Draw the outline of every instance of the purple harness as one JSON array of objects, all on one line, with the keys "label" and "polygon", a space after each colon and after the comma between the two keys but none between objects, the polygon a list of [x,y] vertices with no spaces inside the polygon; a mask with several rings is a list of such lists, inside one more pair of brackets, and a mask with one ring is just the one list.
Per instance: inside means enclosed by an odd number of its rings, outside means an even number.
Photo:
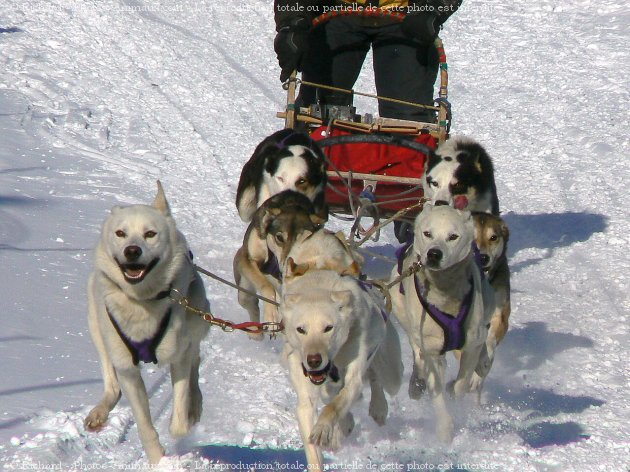
[{"label": "purple harness", "polygon": [[164,316],[156,333],[153,337],[143,341],[132,341],[122,330],[111,314],[109,309],[106,308],[107,313],[113,325],[121,339],[129,351],[132,357],[133,364],[138,365],[140,361],[147,363],[152,363],[157,364],[156,350],[165,334],[169,324],[172,310],[169,308],[165,316]]},{"label": "purple harness", "polygon": [[[465,333],[463,329],[464,324],[470,311],[474,289],[474,283],[471,278],[471,289],[462,302],[458,314],[454,316],[444,312],[426,300],[422,293],[424,291],[416,275],[414,273],[414,282],[416,293],[420,302],[424,309],[436,323],[440,326],[444,333],[444,343],[440,354],[444,354],[449,351],[461,349],[465,342]],[[396,254],[398,261],[398,273],[401,274],[405,255],[408,249],[412,246],[412,242],[409,242],[397,249]],[[472,244],[476,263],[481,267],[480,258],[480,253],[474,241]],[[402,283],[400,283],[399,292],[404,295],[404,288]],[[481,272],[483,278],[483,269]]]},{"label": "purple harness", "polygon": [[278,280],[281,280],[282,276],[278,260],[273,252],[268,249],[268,256],[267,260],[264,265],[260,269],[263,274],[269,275],[273,277]]},{"label": "purple harness", "polygon": [[[356,279],[361,289],[367,293],[367,292],[373,288],[373,284],[370,283],[360,279]],[[382,316],[385,323],[387,323],[388,319],[388,314],[385,310],[381,309],[380,311]]]},{"label": "purple harness", "polygon": [[424,309],[431,317],[442,329],[444,333],[444,343],[440,354],[444,354],[449,351],[461,349],[465,342],[465,333],[463,329],[463,325],[470,311],[474,288],[474,284],[471,279],[471,289],[463,300],[458,313],[455,317],[442,311],[434,305],[429,303],[422,294],[422,289],[416,275],[414,275],[414,284],[418,298]]}]

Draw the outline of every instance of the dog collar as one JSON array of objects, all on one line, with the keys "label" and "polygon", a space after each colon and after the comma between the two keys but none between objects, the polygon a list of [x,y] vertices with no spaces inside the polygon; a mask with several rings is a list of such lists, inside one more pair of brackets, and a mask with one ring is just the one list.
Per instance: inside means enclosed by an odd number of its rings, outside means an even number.
[{"label": "dog collar", "polygon": [[[327,373],[327,377],[331,379],[335,383],[339,381],[340,377],[338,369],[335,365],[331,363]],[[302,363],[302,365],[303,373],[305,377],[309,377],[309,372]]]},{"label": "dog collar", "polygon": [[140,361],[147,363],[152,363],[157,364],[156,350],[163,338],[167,330],[170,321],[172,309],[170,307],[163,318],[157,331],[154,336],[143,341],[133,341],[124,333],[112,315],[108,307],[105,308],[112,324],[123,342],[129,351],[132,357],[133,364],[137,366]]},{"label": "dog collar", "polygon": [[465,333],[463,326],[470,311],[474,290],[474,283],[472,279],[470,281],[471,285],[471,289],[465,297],[456,316],[444,312],[434,305],[428,302],[423,295],[423,289],[417,277],[414,273],[414,283],[417,295],[421,304],[425,310],[436,323],[440,326],[444,333],[444,343],[440,354],[442,355],[449,351],[461,349],[465,342]]}]

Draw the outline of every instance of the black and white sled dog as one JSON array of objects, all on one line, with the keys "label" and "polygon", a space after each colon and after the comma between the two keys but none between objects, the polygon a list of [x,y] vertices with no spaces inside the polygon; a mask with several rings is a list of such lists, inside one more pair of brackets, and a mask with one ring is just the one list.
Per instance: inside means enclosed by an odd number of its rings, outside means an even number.
[{"label": "black and white sled dog", "polygon": [[290,129],[283,129],[265,138],[256,148],[253,154],[242,170],[237,190],[236,204],[239,215],[244,222],[250,222],[256,209],[262,205],[268,198],[285,190],[294,190],[307,196],[314,204],[317,215],[326,220],[328,216],[328,210],[325,203],[324,192],[327,181],[325,157],[320,147],[308,136]]},{"label": "black and white sled dog", "polygon": [[104,385],[103,397],[87,416],[84,424],[88,431],[99,431],[105,424],[109,414],[124,393],[131,407],[138,429],[139,436],[149,461],[155,464],[165,454],[150,416],[149,401],[139,366],[139,362],[151,362],[170,366],[173,388],[173,411],[169,431],[175,437],[187,434],[193,424],[199,421],[202,411],[202,397],[198,382],[198,371],[200,360],[200,343],[210,326],[198,316],[189,312],[169,297],[173,292],[186,297],[194,307],[208,312],[209,307],[202,281],[194,268],[185,238],[176,228],[160,182],[154,205],[135,205],[127,207],[114,207],[104,223],[99,241],[95,251],[95,268],[88,281],[89,329],[99,355]]},{"label": "black and white sled dog", "polygon": [[489,155],[481,145],[472,139],[463,137],[454,137],[440,145],[435,152],[430,154],[426,162],[423,183],[424,196],[431,202],[438,204],[447,204],[461,210],[477,211],[499,215],[499,205],[492,161]]},{"label": "black and white sled dog", "polygon": [[488,325],[495,308],[494,293],[476,261],[472,245],[474,238],[474,224],[470,212],[458,210],[446,205],[438,206],[427,204],[415,220],[413,245],[400,255],[399,265],[392,270],[392,281],[417,264],[417,268],[413,275],[404,278],[391,289],[393,312],[408,336],[414,356],[414,366],[409,388],[410,398],[418,398],[428,387],[437,416],[437,434],[442,441],[449,442],[453,439],[453,422],[448,410],[445,398],[445,353],[452,350],[461,350],[460,366],[457,378],[452,385],[453,393],[458,397],[475,389],[475,372],[488,335]]}]

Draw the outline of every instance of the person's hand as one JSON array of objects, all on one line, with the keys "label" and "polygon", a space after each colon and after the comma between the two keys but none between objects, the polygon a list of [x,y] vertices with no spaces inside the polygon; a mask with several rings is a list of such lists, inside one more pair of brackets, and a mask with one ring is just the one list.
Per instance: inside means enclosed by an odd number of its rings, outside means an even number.
[{"label": "person's hand", "polygon": [[276,53],[281,70],[280,81],[285,82],[290,76],[293,71],[300,69],[302,57],[306,49],[310,24],[307,19],[303,17],[296,17],[288,24],[280,28],[274,40],[274,49]]},{"label": "person's hand", "polygon": [[405,17],[402,23],[402,31],[407,35],[415,39],[423,45],[431,45],[439,33],[439,25],[437,16],[435,14],[426,12],[418,12],[409,14]]}]

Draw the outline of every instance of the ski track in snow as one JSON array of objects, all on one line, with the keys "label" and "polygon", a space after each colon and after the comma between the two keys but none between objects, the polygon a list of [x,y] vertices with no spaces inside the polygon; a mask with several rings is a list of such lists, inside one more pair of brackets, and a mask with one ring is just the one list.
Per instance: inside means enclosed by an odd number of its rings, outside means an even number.
[{"label": "ski track in snow", "polygon": [[[130,410],[123,398],[101,434],[84,433],[81,421],[100,396],[99,365],[86,328],[84,281],[91,267],[90,252],[106,209],[117,203],[150,202],[156,177],[162,180],[179,226],[186,233],[199,264],[231,279],[231,257],[240,245],[244,229],[232,204],[241,167],[261,138],[283,126],[274,115],[285,103],[272,46],[274,33],[270,0],[253,0],[244,8],[192,0],[174,2],[129,0],[99,2],[6,0],[0,8],[0,103],[13,108],[0,111],[0,123],[19,123],[0,148],[0,257],[17,279],[30,278],[39,296],[18,296],[25,288],[3,273],[0,286],[16,288],[2,293],[12,311],[0,347],[7,356],[9,383],[1,387],[0,462],[4,469],[54,463],[69,471],[82,463],[108,468],[146,464]],[[353,409],[358,426],[339,451],[327,455],[330,464],[422,464],[491,465],[495,471],[629,471],[628,328],[628,206],[624,204],[628,177],[628,79],[630,68],[627,27],[630,15],[620,2],[579,0],[495,2],[467,0],[443,33],[449,61],[455,133],[470,135],[484,144],[494,159],[503,214],[511,228],[510,255],[513,296],[511,326],[486,385],[483,408],[473,408],[470,398],[452,406],[458,431],[452,446],[440,445],[434,437],[434,414],[428,398],[416,403],[407,398],[406,384],[391,402],[389,423],[380,429],[368,418],[366,397]],[[251,342],[241,333],[225,334],[214,328],[203,346],[204,416],[190,436],[177,442],[168,436],[171,397],[169,375],[161,369],[144,368],[154,419],[169,456],[159,466],[165,470],[197,468],[199,458],[190,452],[196,445],[211,443],[293,449],[302,447],[293,410],[295,398],[280,360],[281,341]],[[208,279],[205,284],[216,315],[240,321],[246,317],[232,290]],[[387,231],[372,249],[391,257],[394,239]],[[21,366],[37,366],[47,378],[25,377]],[[368,65],[356,89],[370,89],[372,74]],[[389,271],[383,262],[370,261],[369,269],[381,276]],[[401,335],[407,372],[412,358],[405,337]],[[30,347],[17,357],[16,340]],[[60,218],[46,219],[47,211]]]}]

